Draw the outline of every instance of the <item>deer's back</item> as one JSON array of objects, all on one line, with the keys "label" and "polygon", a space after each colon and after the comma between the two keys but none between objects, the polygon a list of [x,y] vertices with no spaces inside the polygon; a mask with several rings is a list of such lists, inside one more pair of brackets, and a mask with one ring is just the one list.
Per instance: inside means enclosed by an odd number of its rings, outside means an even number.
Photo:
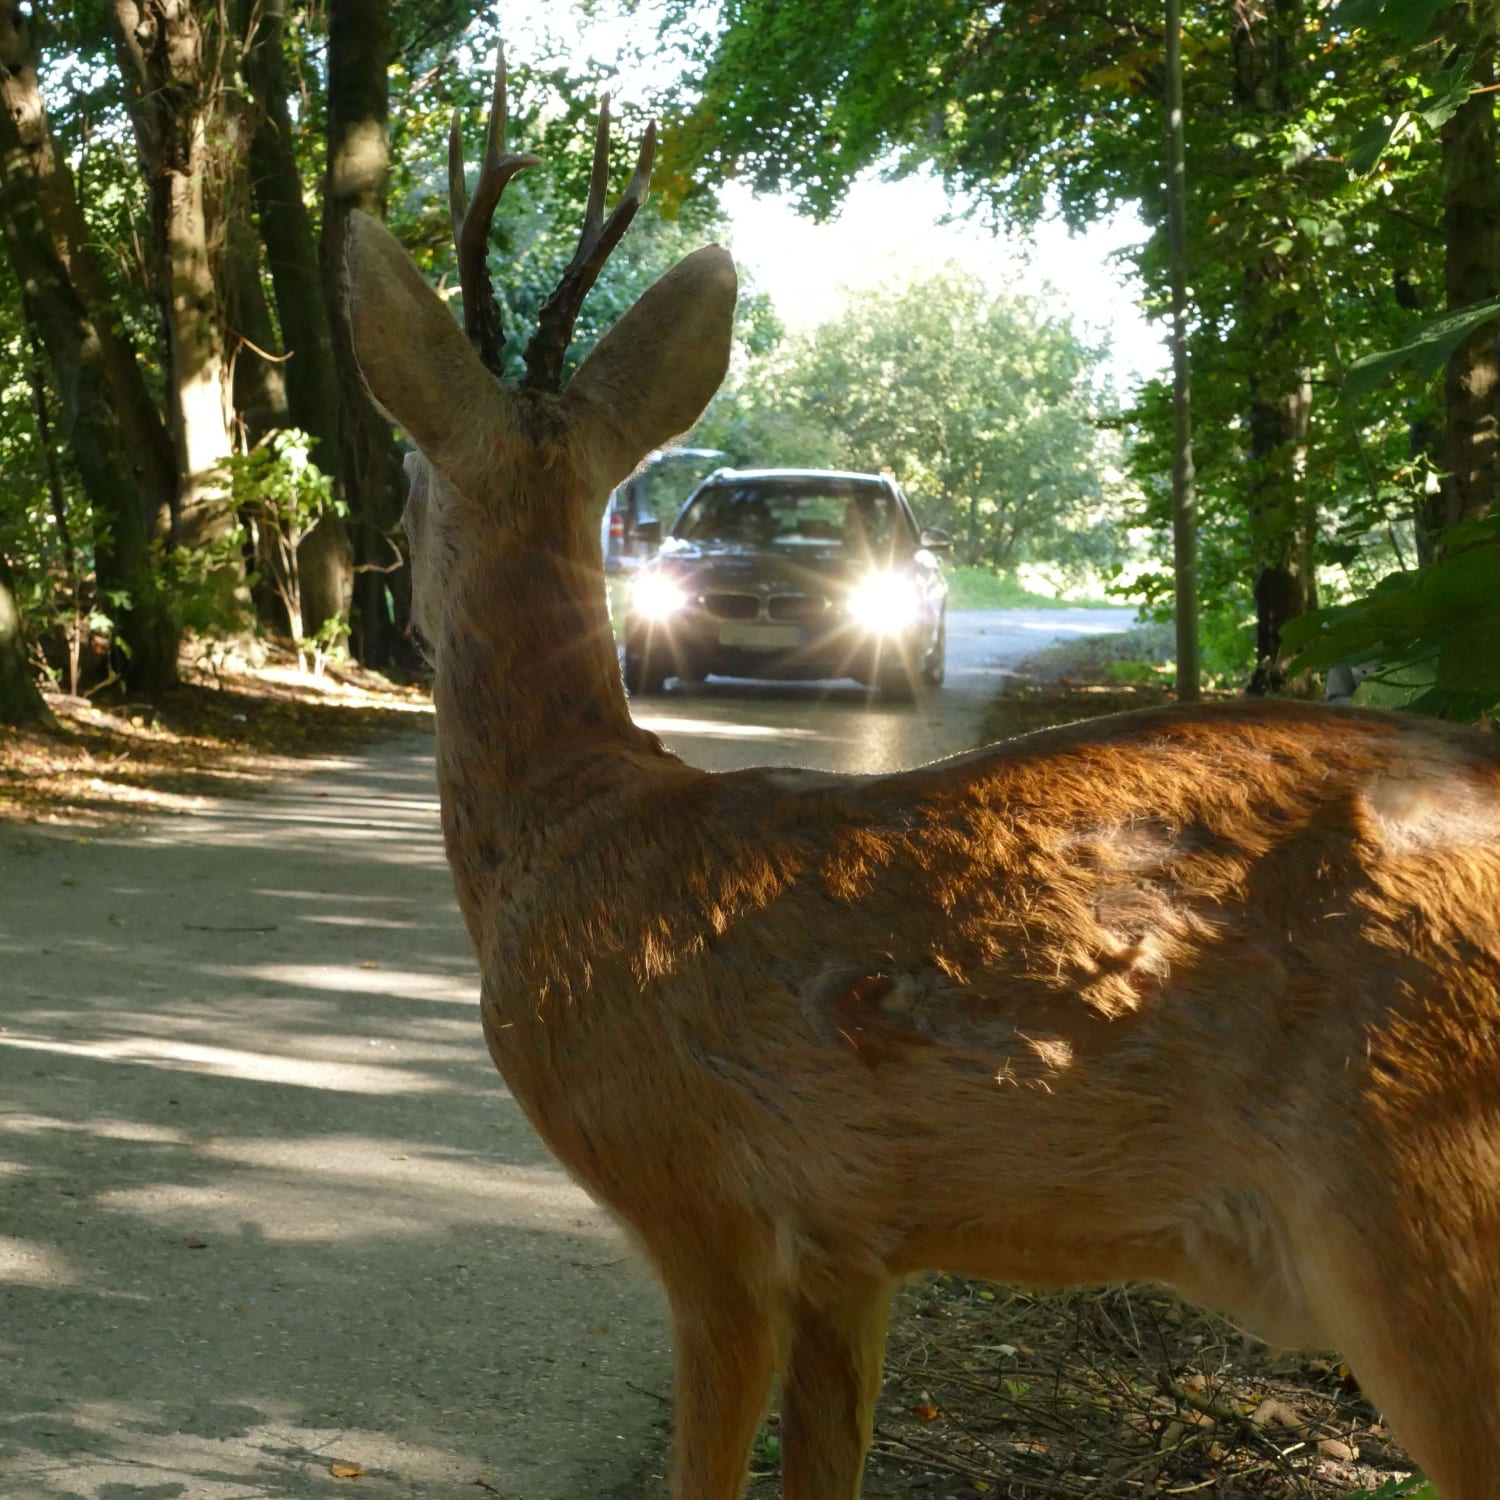
[{"label": "deer's back", "polygon": [[1027,1172],[1029,1162],[1074,1163],[1059,1185],[1076,1205],[1135,1160],[1166,1214],[1180,1212],[1183,1120],[1194,1120],[1208,1151],[1282,1153],[1310,1130],[1353,1152],[1375,1109],[1466,1110],[1500,1078],[1500,746],[1489,737],[1414,720],[1291,704],[1148,711],[1029,737],[908,774],[853,781],[755,771],[708,776],[667,761],[596,818],[580,820],[547,874],[549,897],[495,921],[504,960],[487,970],[487,1026],[496,1058],[558,1154],[608,1199],[621,1156],[713,1161],[702,1182],[758,1177],[816,1218],[833,1170],[854,1196],[825,1203],[829,1236],[860,1196],[906,1201],[910,1218],[868,1248],[888,1265],[932,1235],[951,1245],[956,1226],[929,1222],[975,1173]]}]

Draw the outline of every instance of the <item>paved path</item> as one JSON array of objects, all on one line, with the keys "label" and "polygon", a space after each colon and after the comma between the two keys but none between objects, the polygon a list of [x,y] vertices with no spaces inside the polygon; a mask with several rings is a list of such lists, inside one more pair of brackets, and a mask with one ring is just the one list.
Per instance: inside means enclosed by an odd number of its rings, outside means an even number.
[{"label": "paved path", "polygon": [[[0,1495],[7,1500],[235,1500],[340,1494],[331,1464],[364,1468],[351,1495],[565,1500],[655,1495],[664,1464],[669,1348],[660,1298],[599,1214],[547,1159],[491,1067],[477,1028],[475,975],[439,849],[428,745],[411,737],[320,768],[266,796],[94,832],[0,827]],[[1120,628],[1110,613],[1046,614],[1039,628],[1011,613],[953,619],[950,688],[914,706],[886,708],[837,687],[766,691],[724,683],[655,701],[643,715],[689,758],[710,767],[763,761],[883,769],[965,749],[999,663],[1068,630]]]}]

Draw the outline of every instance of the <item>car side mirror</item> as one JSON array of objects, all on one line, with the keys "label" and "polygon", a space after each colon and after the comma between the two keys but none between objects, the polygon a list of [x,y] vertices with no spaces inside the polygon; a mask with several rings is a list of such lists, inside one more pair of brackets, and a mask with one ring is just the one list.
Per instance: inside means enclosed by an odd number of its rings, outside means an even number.
[{"label": "car side mirror", "polygon": [[924,548],[934,551],[946,551],[952,548],[952,539],[950,533],[941,528],[928,527],[921,529],[919,539],[920,545]]},{"label": "car side mirror", "polygon": [[662,529],[660,520],[655,518],[637,520],[631,530],[632,539],[643,543],[650,547],[658,547],[661,541]]}]

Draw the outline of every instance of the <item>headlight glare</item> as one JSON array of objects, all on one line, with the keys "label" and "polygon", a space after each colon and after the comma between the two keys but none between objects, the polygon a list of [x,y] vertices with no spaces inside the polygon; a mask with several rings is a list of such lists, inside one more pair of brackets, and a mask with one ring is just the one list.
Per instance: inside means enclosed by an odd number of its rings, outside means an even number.
[{"label": "headlight glare", "polygon": [[638,578],[631,587],[630,604],[633,611],[642,618],[654,621],[664,620],[681,610],[688,601],[688,595],[672,578],[658,573],[648,573]]},{"label": "headlight glare", "polygon": [[910,578],[898,573],[882,572],[870,574],[858,582],[848,596],[847,605],[850,615],[861,627],[877,633],[890,635],[902,632],[917,620],[920,604],[917,589]]}]

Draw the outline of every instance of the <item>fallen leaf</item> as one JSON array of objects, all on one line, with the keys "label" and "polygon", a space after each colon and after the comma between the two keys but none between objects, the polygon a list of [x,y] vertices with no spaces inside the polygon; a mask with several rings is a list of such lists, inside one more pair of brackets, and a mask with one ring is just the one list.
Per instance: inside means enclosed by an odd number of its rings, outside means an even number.
[{"label": "fallen leaf", "polygon": [[1352,1462],[1358,1458],[1358,1449],[1344,1441],[1332,1438],[1320,1439],[1317,1445],[1319,1452],[1326,1457],[1343,1462]]},{"label": "fallen leaf", "polygon": [[912,1413],[919,1421],[930,1422],[936,1420],[941,1414],[940,1409],[932,1403],[923,1403],[913,1408]]},{"label": "fallen leaf", "polygon": [[1249,1415],[1250,1422],[1257,1426],[1275,1425],[1293,1428],[1301,1425],[1301,1418],[1285,1404],[1272,1398],[1266,1398]]},{"label": "fallen leaf", "polygon": [[330,1465],[330,1472],[333,1477],[344,1479],[353,1479],[365,1475],[366,1471],[360,1465],[334,1461]]}]

